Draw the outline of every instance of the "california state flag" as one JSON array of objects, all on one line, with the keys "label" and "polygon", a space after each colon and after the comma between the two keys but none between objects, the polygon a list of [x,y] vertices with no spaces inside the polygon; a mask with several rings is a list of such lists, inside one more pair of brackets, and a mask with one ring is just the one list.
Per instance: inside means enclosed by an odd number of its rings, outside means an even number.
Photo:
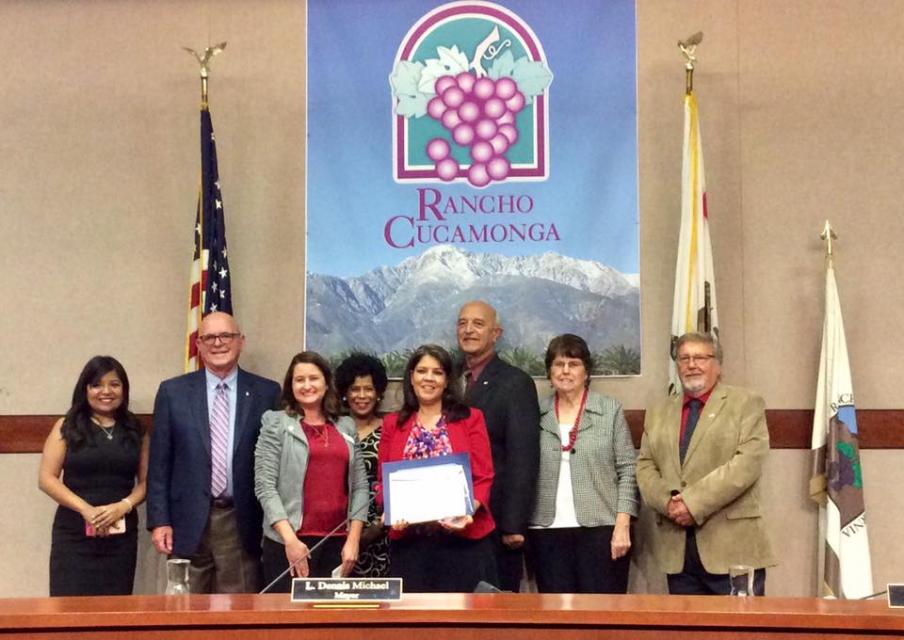
[{"label": "california state flag", "polygon": [[718,322],[712,254],[707,207],[703,157],[696,99],[691,91],[685,98],[684,147],[682,177],[682,213],[677,261],[671,334],[670,392],[677,393],[681,388],[674,359],[675,341],[686,332],[710,333],[718,341]]},{"label": "california state flag", "polygon": [[864,507],[863,478],[859,452],[857,423],[846,341],[831,255],[827,262],[825,297],[825,314],[812,437],[813,473],[810,483],[810,496],[819,503],[819,526],[820,564],[818,568],[819,596],[853,599],[865,597],[873,593],[870,555]]}]

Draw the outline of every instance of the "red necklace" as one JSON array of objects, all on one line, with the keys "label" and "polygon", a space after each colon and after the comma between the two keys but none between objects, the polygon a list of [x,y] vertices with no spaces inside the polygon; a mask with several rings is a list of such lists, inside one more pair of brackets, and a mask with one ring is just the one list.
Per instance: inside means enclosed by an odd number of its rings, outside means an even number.
[{"label": "red necklace", "polygon": [[[563,452],[568,452],[573,450],[576,441],[578,429],[585,406],[588,395],[588,389],[585,388],[582,397],[579,409],[573,425],[569,433],[568,444],[560,446]],[[556,414],[557,423],[560,423],[559,416],[559,397],[557,392],[554,399],[555,416]]]}]

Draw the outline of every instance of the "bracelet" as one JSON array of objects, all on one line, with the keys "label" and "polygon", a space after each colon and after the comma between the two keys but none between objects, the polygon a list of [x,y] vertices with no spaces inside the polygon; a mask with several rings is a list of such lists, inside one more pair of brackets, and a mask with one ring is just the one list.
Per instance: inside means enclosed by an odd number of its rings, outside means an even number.
[{"label": "bracelet", "polygon": [[126,504],[128,505],[128,509],[127,513],[129,513],[133,510],[134,506],[134,505],[130,499],[126,497],[120,500],[127,503]]}]

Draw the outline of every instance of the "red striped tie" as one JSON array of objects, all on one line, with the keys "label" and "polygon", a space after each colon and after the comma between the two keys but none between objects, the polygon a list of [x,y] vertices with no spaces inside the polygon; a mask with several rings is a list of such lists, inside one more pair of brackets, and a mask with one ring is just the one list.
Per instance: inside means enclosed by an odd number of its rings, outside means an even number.
[{"label": "red striped tie", "polygon": [[220,496],[227,489],[227,466],[229,423],[229,408],[228,385],[224,382],[217,385],[216,392],[211,413],[210,428],[212,461],[211,480],[211,490],[213,498]]}]

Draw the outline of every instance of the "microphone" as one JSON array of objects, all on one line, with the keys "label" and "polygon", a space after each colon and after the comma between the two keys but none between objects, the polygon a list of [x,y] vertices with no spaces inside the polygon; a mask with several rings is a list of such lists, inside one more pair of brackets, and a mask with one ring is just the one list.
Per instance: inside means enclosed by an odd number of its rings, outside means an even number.
[{"label": "microphone", "polygon": [[362,511],[368,510],[370,505],[369,499],[365,504],[350,516],[342,521],[327,534],[321,538],[322,539],[308,549],[307,553],[294,562],[288,565],[286,569],[261,590],[258,595],[266,593],[289,573],[296,564],[310,557],[317,548],[318,548],[330,537],[353,520],[358,519]]}]

